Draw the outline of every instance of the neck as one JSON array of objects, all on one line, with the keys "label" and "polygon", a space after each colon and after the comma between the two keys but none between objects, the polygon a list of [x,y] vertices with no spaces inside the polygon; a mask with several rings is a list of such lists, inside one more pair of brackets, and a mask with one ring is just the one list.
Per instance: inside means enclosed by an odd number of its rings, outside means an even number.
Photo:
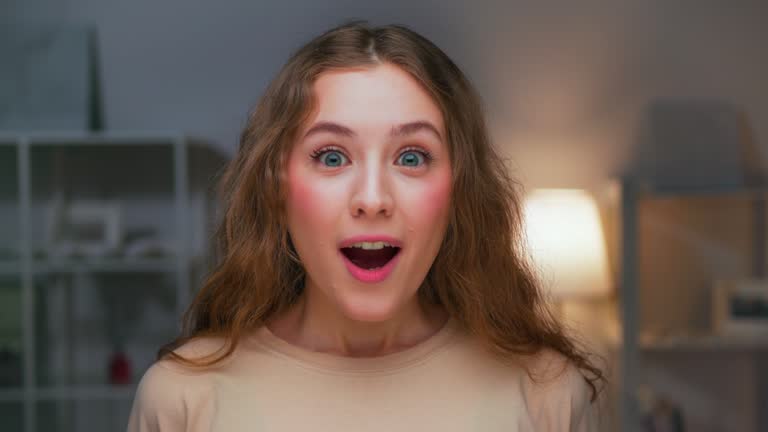
[{"label": "neck", "polygon": [[441,329],[448,319],[448,314],[440,307],[423,308],[415,298],[389,318],[381,321],[362,321],[351,319],[330,306],[322,293],[314,289],[305,289],[299,300],[286,313],[267,324],[273,334],[297,346],[313,351],[353,357],[372,357],[394,353],[418,344],[427,339]]}]

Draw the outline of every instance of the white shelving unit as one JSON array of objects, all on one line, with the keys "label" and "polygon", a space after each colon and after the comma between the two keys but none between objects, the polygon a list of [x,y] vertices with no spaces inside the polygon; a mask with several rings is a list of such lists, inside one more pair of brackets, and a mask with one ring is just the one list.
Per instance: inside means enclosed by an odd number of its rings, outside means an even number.
[{"label": "white shelving unit", "polygon": [[[178,334],[180,317],[208,267],[208,240],[212,233],[215,214],[214,181],[226,162],[225,156],[203,141],[176,134],[68,134],[0,134],[0,303],[0,345],[0,429],[25,431],[79,431],[124,430],[137,382],[154,359],[157,349]],[[123,235],[152,237],[166,248],[136,255],[117,250],[104,257],[51,255],[50,251],[47,216],[53,197],[64,195],[70,202],[107,200],[120,203]],[[125,353],[131,364],[131,384],[110,384],[108,369],[110,358],[117,350]]]},{"label": "white shelving unit", "polygon": [[621,363],[621,420],[623,432],[642,432],[637,389],[645,385],[682,405],[687,430],[708,431],[766,431],[768,425],[768,337],[728,337],[713,333],[709,290],[713,277],[765,277],[766,257],[766,203],[768,187],[716,187],[692,189],[662,188],[649,183],[627,178],[622,184],[622,220],[621,305],[623,328]]}]

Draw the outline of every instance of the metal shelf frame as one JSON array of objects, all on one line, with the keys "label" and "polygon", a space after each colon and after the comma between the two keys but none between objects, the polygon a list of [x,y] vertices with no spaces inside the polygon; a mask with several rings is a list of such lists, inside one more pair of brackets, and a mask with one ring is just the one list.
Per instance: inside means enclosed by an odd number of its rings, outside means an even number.
[{"label": "metal shelf frame", "polygon": [[[96,273],[171,273],[175,280],[175,319],[177,323],[190,299],[192,264],[202,257],[192,256],[188,239],[191,228],[189,212],[190,200],[190,149],[195,146],[217,156],[210,163],[223,164],[228,158],[204,141],[175,133],[150,132],[106,133],[87,133],[57,132],[31,133],[0,133],[0,141],[5,146],[15,146],[18,183],[19,250],[18,259],[0,262],[0,276],[18,277],[21,287],[22,333],[21,338],[22,384],[20,388],[0,388],[0,403],[22,402],[24,432],[37,432],[37,402],[64,400],[114,400],[131,401],[135,385],[123,387],[68,386],[42,387],[37,384],[36,319],[35,314],[36,276],[57,273],[87,274]],[[163,145],[172,148],[173,191],[174,243],[175,255],[166,258],[79,260],[41,260],[34,257],[31,243],[32,223],[32,182],[34,171],[32,154],[39,145],[50,146],[144,146]]]}]

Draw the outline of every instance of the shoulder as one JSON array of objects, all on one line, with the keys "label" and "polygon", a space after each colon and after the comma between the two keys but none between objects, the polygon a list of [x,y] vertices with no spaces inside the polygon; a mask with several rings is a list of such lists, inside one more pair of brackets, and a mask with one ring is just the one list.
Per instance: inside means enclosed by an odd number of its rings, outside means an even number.
[{"label": "shoulder", "polygon": [[[145,432],[165,430],[182,430],[187,421],[187,414],[192,410],[203,407],[207,398],[211,396],[212,382],[210,376],[210,369],[194,368],[171,359],[164,359],[156,362],[144,373],[137,388],[130,416],[128,432]],[[220,340],[209,338],[192,340],[173,352],[189,359],[199,358],[215,352],[223,344]]]},{"label": "shoulder", "polygon": [[152,365],[145,373],[140,381],[137,389],[129,419],[128,432],[154,432],[162,430],[183,430],[186,424],[185,405],[185,396],[188,383],[187,378],[162,363],[169,362],[165,359]]},{"label": "shoulder", "polygon": [[596,420],[591,399],[592,392],[591,388],[581,372],[571,360],[557,351],[550,349],[544,349],[538,354],[530,358],[527,362],[529,373],[523,384],[525,402],[532,420],[536,426],[536,430],[571,431],[585,432],[595,430],[596,426]]}]

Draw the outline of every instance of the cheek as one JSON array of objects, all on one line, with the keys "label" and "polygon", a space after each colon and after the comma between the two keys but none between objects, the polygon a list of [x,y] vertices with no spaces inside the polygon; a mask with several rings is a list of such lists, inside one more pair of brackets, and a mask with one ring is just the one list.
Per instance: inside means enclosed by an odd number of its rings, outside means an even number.
[{"label": "cheek", "polygon": [[333,232],[332,227],[334,221],[338,220],[339,204],[339,193],[327,184],[307,176],[299,170],[289,170],[287,178],[288,187],[287,206],[289,228],[294,238],[294,243],[302,243],[309,238],[313,238],[312,242],[317,242],[317,237]]},{"label": "cheek", "polygon": [[418,223],[421,229],[441,229],[447,221],[451,195],[451,178],[450,174],[444,174],[435,178],[418,189],[413,193],[409,194],[408,205],[408,211],[414,223]]},{"label": "cheek", "polygon": [[438,218],[442,216],[447,217],[451,194],[451,181],[450,176],[444,179],[441,179],[440,183],[435,185],[427,191],[427,196],[425,200],[425,212],[427,212]]},{"label": "cheek", "polygon": [[288,180],[288,206],[291,219],[296,218],[301,218],[305,215],[311,214],[319,206],[316,201],[318,197],[314,192],[311,183],[307,181],[300,175],[293,173],[289,173]]}]

